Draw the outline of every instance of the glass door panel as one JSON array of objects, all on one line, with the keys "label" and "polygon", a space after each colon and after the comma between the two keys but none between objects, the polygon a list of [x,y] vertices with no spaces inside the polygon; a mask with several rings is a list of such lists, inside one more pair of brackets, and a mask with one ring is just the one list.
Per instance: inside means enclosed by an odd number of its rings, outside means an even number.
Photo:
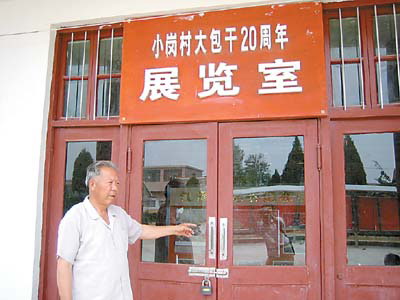
[{"label": "glass door panel", "polygon": [[[217,243],[209,241],[209,219],[217,216],[217,123],[208,123],[206,124],[187,124],[140,126],[133,127],[131,136],[132,154],[132,173],[130,177],[131,191],[129,199],[130,203],[128,212],[133,218],[146,224],[157,225],[172,225],[182,223],[192,223],[197,225],[197,229],[191,238],[185,238],[172,236],[153,240],[144,240],[133,247],[134,251],[130,255],[129,259],[135,293],[135,299],[155,299],[198,300],[203,299],[201,292],[202,276],[190,276],[189,271],[192,267],[204,269],[216,268],[216,259],[210,255],[210,246],[215,247]],[[211,285],[216,288],[216,278],[210,278]],[[216,300],[218,296],[214,293],[206,299]]]},{"label": "glass door panel", "polygon": [[143,174],[142,209],[142,223],[154,225],[173,225],[181,223],[191,223],[199,225],[194,236],[190,238],[173,236],[160,238],[156,240],[146,240],[142,242],[142,261],[149,262],[205,265],[206,242],[205,237],[206,227],[207,173],[207,141],[203,139],[196,140],[177,140],[145,141],[144,146]]},{"label": "glass door panel", "polygon": [[306,215],[304,196],[304,136],[287,136],[285,137],[249,138],[237,138],[233,140],[233,180],[234,184],[233,213],[233,255],[234,265],[250,266],[265,265],[305,265]]},{"label": "glass door panel", "polygon": [[218,269],[229,270],[229,278],[218,279],[218,298],[227,299],[319,299],[321,291],[320,256],[319,187],[317,133],[317,122],[313,120],[283,121],[232,123],[227,123],[219,125],[219,151],[218,210],[219,221],[228,224],[226,233],[224,225],[220,226],[220,250],[227,243],[227,251],[225,256],[219,255]]},{"label": "glass door panel", "polygon": [[400,133],[385,133],[353,134],[344,136],[345,174],[347,237],[347,265],[400,266],[400,224],[399,220],[400,210],[399,202],[400,196],[399,183],[400,145]]},{"label": "glass door panel", "polygon": [[95,161],[104,160],[111,160],[112,141],[96,141],[74,142],[67,142],[64,192],[64,214],[74,205],[82,201],[89,194],[85,183],[86,174],[86,170],[89,165]]}]

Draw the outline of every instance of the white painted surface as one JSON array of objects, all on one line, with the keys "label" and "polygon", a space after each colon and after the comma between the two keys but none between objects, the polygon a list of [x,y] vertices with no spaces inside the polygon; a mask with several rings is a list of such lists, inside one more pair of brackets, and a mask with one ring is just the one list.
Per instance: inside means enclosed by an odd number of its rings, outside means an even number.
[{"label": "white painted surface", "polygon": [[44,152],[45,148],[54,40],[54,33],[51,29],[74,25],[82,25],[123,20],[130,17],[167,14],[224,8],[294,2],[300,2],[293,0],[279,0],[258,2],[241,0],[205,0],[139,1],[117,0],[111,2],[104,0],[72,0],[68,1],[46,0],[0,0],[0,157],[2,161],[0,175],[1,201],[0,226],[1,245],[0,250],[0,300],[16,300],[37,299],[42,218]]},{"label": "white painted surface", "polygon": [[[77,0],[64,1],[56,0],[0,0],[0,35],[21,32],[28,32],[36,30],[42,31],[48,29],[49,24],[64,24],[69,23],[80,25],[87,23],[92,23],[97,21],[102,22],[106,20],[122,20],[126,17],[132,17],[148,15],[162,15],[186,11],[192,11],[233,7],[241,7],[255,5],[260,5],[279,4],[297,2],[311,2],[314,0],[269,0],[265,1],[249,0],[180,0],[163,1],[161,0],[143,1],[139,1],[115,0],[111,2],[106,0],[89,0],[85,1]],[[342,1],[344,0],[323,0],[319,2],[329,2]]]},{"label": "white painted surface", "polygon": [[49,32],[36,33],[4,37],[0,36],[0,71],[0,154],[2,169],[0,173],[1,192],[0,235],[1,239],[0,256],[0,300],[23,299],[31,299],[32,289],[36,288],[33,283],[38,274],[38,265],[36,261],[40,252],[41,213],[43,176],[39,173],[43,167],[44,161],[41,155],[41,149],[46,130],[43,125],[45,102],[47,69],[48,65]]}]

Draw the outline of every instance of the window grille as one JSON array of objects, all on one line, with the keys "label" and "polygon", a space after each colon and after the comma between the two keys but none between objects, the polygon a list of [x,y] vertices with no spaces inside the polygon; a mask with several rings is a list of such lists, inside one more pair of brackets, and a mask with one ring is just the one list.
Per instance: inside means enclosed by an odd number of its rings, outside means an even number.
[{"label": "window grille", "polygon": [[60,55],[63,56],[60,60],[64,60],[63,83],[63,103],[61,117],[66,120],[99,119],[108,119],[119,115],[120,80],[121,76],[122,54],[122,42],[123,40],[121,28],[112,28],[93,30],[59,33],[62,37],[61,48]]},{"label": "window grille", "polygon": [[85,115],[88,73],[88,51],[90,47],[90,41],[87,41],[87,32],[85,32],[83,41],[74,41],[74,33],[71,33],[71,40],[68,44],[66,60],[67,60],[66,77],[65,98],[64,103],[65,107],[64,112],[64,116],[68,121],[68,118],[82,118],[82,115]]},{"label": "window grille", "polygon": [[327,12],[330,42],[330,67],[332,94],[332,106],[346,110],[351,107],[358,107],[364,110],[368,108],[377,106],[382,109],[387,105],[400,103],[400,87],[399,80],[400,76],[399,65],[399,37],[398,26],[400,14],[397,13],[398,5],[394,4],[388,5],[348,8],[341,8]]}]

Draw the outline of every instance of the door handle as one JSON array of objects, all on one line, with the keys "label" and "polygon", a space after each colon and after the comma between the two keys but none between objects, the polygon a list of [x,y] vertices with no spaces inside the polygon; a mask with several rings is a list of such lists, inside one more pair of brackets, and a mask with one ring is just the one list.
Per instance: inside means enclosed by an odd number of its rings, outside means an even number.
[{"label": "door handle", "polygon": [[228,219],[226,218],[220,218],[220,254],[219,256],[220,260],[227,260],[228,254],[227,256],[228,238]]},{"label": "door handle", "polygon": [[208,248],[209,259],[216,259],[216,218],[214,217],[209,217],[209,223],[208,221],[209,229],[208,233],[209,243],[209,250]]}]

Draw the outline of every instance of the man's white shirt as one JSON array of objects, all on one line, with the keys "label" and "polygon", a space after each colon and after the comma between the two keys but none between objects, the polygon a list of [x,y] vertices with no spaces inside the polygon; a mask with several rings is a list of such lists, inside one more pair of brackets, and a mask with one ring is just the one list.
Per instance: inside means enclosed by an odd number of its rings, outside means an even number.
[{"label": "man's white shirt", "polygon": [[133,244],[140,236],[142,231],[141,225],[130,217],[122,208],[111,204],[107,209],[110,224],[106,223],[100,216],[87,197],[84,201],[72,207],[60,222],[58,234],[57,256],[62,258],[72,264],[73,279],[72,284],[73,300],[133,300],[129,274],[129,270],[127,254],[129,244]]}]

